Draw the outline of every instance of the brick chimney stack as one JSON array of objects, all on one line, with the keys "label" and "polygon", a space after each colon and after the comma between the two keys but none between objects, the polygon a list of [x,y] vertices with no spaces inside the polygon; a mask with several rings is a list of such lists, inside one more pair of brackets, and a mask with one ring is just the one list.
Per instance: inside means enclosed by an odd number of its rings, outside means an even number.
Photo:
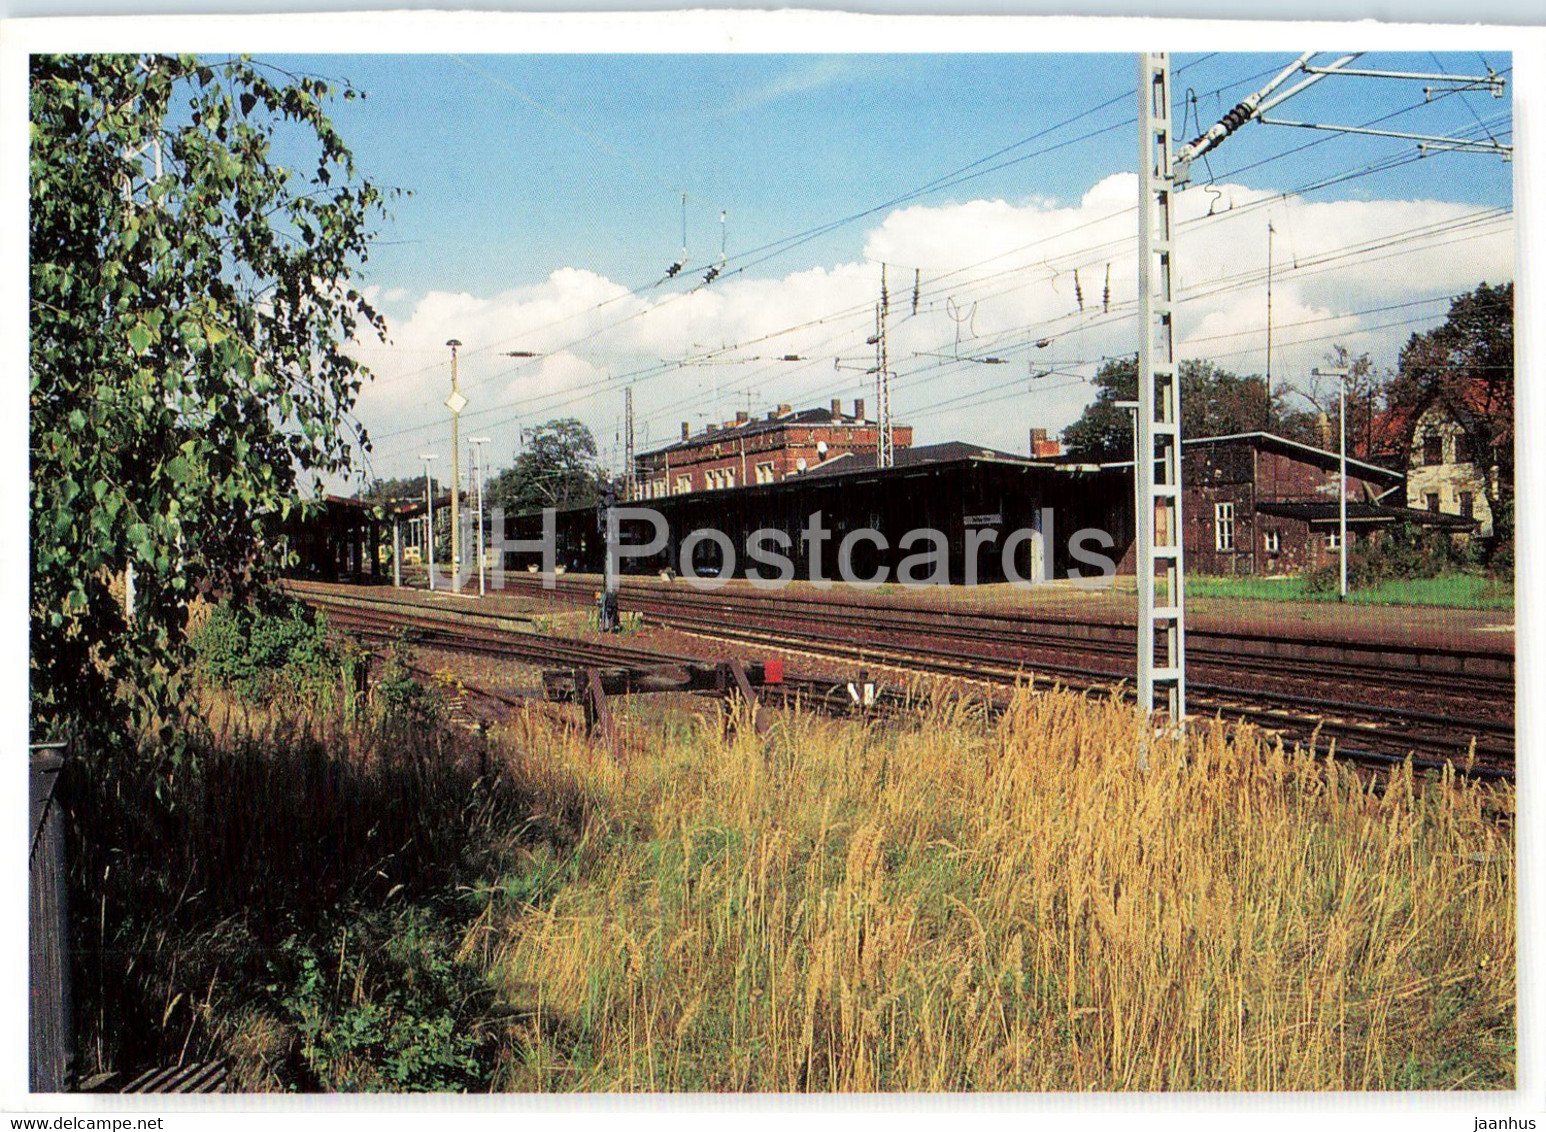
[{"label": "brick chimney stack", "polygon": [[1048,437],[1048,430],[1044,428],[1031,428],[1030,433],[1030,454],[1033,459],[1040,459],[1060,456],[1062,452],[1061,441]]},{"label": "brick chimney stack", "polygon": [[863,423],[865,420],[865,401],[861,398],[856,398],[854,404],[854,415],[857,421]]},{"label": "brick chimney stack", "polygon": [[833,398],[830,404],[830,413],[833,421],[842,420],[841,400],[837,398]]},{"label": "brick chimney stack", "polygon": [[681,424],[681,439],[684,441],[690,439],[690,426],[689,422],[683,421]]}]

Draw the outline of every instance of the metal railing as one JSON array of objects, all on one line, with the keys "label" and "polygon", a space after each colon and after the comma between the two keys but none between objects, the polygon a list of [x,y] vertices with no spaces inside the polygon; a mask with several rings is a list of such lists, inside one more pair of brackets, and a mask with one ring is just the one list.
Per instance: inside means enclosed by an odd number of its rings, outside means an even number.
[{"label": "metal railing", "polygon": [[29,1086],[30,1092],[62,1092],[72,1088],[74,1041],[71,1010],[65,814],[59,792],[59,778],[67,757],[65,743],[43,743],[30,746],[29,951]]}]

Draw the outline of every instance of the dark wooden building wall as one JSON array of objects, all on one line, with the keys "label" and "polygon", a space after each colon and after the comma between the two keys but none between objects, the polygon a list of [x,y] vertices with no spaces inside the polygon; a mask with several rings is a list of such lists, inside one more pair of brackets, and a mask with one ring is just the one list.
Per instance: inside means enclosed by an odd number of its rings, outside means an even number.
[{"label": "dark wooden building wall", "polygon": [[[1190,447],[1183,458],[1183,516],[1187,570],[1210,575],[1266,575],[1314,570],[1335,559],[1337,552],[1326,550],[1324,532],[1305,521],[1256,513],[1257,504],[1271,502],[1334,502],[1337,498],[1337,473],[1304,459],[1244,442]],[[1217,548],[1215,506],[1233,502],[1235,511],[1234,550],[1222,551]],[[1348,500],[1374,500],[1387,485],[1357,476],[1352,469],[1348,478]],[[1121,573],[1130,574],[1135,571],[1135,556],[1130,552],[1121,565]],[[1278,553],[1266,551],[1267,533],[1278,533]],[[1130,492],[1130,471],[1122,469]],[[1124,514],[1132,516],[1130,495]],[[1357,533],[1350,531],[1350,538],[1356,546]]]},{"label": "dark wooden building wall", "polygon": [[[978,550],[978,582],[1003,582],[1002,549],[1009,535],[1020,529],[1040,529],[1042,507],[1053,510],[1051,577],[1063,578],[1074,568],[1087,576],[1100,570],[1072,557],[1068,540],[1083,527],[1106,531],[1114,545],[1108,550],[1092,539],[1083,544],[1087,554],[1100,553],[1117,563],[1126,552],[1131,538],[1129,481],[1115,472],[1082,472],[980,461],[960,461],[847,477],[822,477],[733,490],[640,501],[664,516],[670,530],[666,549],[649,559],[623,559],[624,572],[644,573],[679,567],[682,540],[695,529],[723,531],[735,549],[737,577],[758,566],[745,553],[749,535],[761,529],[781,530],[791,541],[785,554],[794,563],[796,579],[810,579],[811,559],[801,535],[813,513],[820,512],[829,535],[820,552],[822,577],[837,578],[838,549],[845,535],[863,527],[881,532],[889,545],[883,552],[867,541],[858,543],[852,559],[855,573],[866,578],[884,566],[893,585],[902,560],[928,549],[928,543],[916,543],[904,551],[897,544],[906,532],[927,527],[942,532],[948,544],[950,583],[964,582],[968,516],[998,531],[997,539]],[[561,512],[557,517],[558,562],[570,571],[594,573],[602,569],[603,542],[595,510]],[[506,520],[509,539],[532,539],[540,535],[541,516],[529,515]],[[694,561],[700,573],[711,574],[721,566],[719,548],[708,541],[697,546]],[[651,528],[643,522],[623,525],[623,543],[646,542]],[[1028,539],[1019,544],[1014,565],[1021,577],[1031,575],[1031,547]],[[511,568],[524,569],[538,561],[535,553],[512,554]]]}]

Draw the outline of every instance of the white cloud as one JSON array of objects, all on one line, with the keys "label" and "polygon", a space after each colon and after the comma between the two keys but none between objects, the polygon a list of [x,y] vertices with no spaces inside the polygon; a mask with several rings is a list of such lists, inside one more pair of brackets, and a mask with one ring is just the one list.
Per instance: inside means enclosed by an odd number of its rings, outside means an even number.
[{"label": "white cloud", "polygon": [[762,85],[742,92],[725,108],[725,114],[739,114],[788,96],[807,93],[831,85],[852,72],[854,65],[853,60],[837,57],[819,57],[794,63],[782,74]]},{"label": "white cloud", "polygon": [[[984,200],[897,209],[866,234],[861,261],[798,270],[780,278],[729,277],[693,292],[691,280],[640,295],[583,268],[561,268],[540,283],[487,297],[443,292],[423,293],[391,328],[392,347],[360,349],[381,379],[362,395],[359,413],[379,439],[376,465],[385,475],[411,469],[414,452],[442,441],[449,373],[448,337],[462,339],[462,385],[471,402],[465,430],[494,432],[496,454],[513,449],[517,417],[526,426],[560,415],[579,415],[611,446],[628,375],[634,375],[640,447],[675,437],[681,422],[765,410],[776,403],[823,404],[832,396],[865,397],[873,413],[872,335],[881,261],[889,265],[894,412],[916,426],[918,443],[960,438],[1022,451],[1031,425],[1059,429],[1076,417],[1091,394],[1086,379],[1102,359],[1136,350],[1136,176],[1118,173],[1094,185],[1076,204]],[[1443,320],[1446,303],[1410,304],[1513,277],[1513,231],[1508,221],[1478,226],[1470,206],[1431,201],[1312,202],[1234,186],[1190,190],[1178,197],[1177,270],[1184,298],[1177,311],[1178,353],[1212,358],[1239,372],[1262,372],[1265,360],[1267,224],[1274,225],[1274,379],[1301,378],[1336,341],[1371,352],[1379,365],[1394,365],[1399,344],[1413,331]],[[1006,364],[948,363],[958,354],[1006,358]],[[513,349],[548,355],[536,360],[505,357]]]}]

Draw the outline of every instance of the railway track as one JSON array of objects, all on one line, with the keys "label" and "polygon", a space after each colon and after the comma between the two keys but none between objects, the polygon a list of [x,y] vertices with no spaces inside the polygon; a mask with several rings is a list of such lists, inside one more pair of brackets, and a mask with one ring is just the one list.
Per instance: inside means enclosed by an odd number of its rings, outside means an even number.
[{"label": "railway track", "polygon": [[[520,661],[528,664],[569,668],[627,669],[652,673],[676,665],[702,664],[702,657],[526,632],[517,633],[471,623],[461,611],[435,609],[361,595],[341,595],[300,589],[297,596],[326,612],[333,626],[361,638],[384,641],[405,638],[416,646]],[[787,674],[780,684],[761,688],[764,698],[778,704],[798,703],[834,714],[850,714],[858,706],[845,694],[844,685],[822,677]],[[497,691],[459,678],[457,683],[466,693],[500,707],[518,707],[543,698],[542,688]],[[911,706],[912,700],[903,693],[882,690],[875,706],[895,708]],[[407,667],[419,677],[431,677],[434,673],[419,664]]]},{"label": "railway track", "polygon": [[[958,636],[953,627],[901,618],[885,618],[881,624],[912,626],[904,641],[876,641],[877,632],[856,635],[846,622],[837,628],[829,618],[802,617],[799,610],[782,621],[762,609],[719,600],[663,609],[625,587],[624,603],[653,621],[690,634],[829,660],[857,661],[865,665],[1003,685],[1040,677],[1074,689],[1104,692],[1123,687],[1123,675],[1106,666],[1030,657],[1009,647],[1017,639],[994,640],[976,617],[969,636]],[[1485,778],[1511,778],[1514,759],[1513,720],[1405,705],[1384,705],[1289,690],[1272,691],[1195,678],[1189,682],[1194,710],[1232,720],[1244,720],[1298,741],[1335,739],[1342,754],[1376,764],[1402,761],[1409,756],[1438,768],[1448,761]],[[338,623],[380,636],[394,635],[410,621],[423,644],[563,666],[656,667],[701,659],[687,656],[509,630],[510,614],[492,615],[472,605],[466,610],[426,606],[420,601],[377,591],[323,591],[305,586],[299,596],[327,608]],[[580,582],[549,592],[561,600],[585,603],[595,594],[594,585]],[[795,680],[790,687],[816,695],[818,680]],[[1361,680],[1378,679],[1383,670],[1371,665],[1360,671]],[[1080,651],[1064,642],[1064,658]],[[1451,681],[1433,672],[1426,680]]]},{"label": "railway track", "polygon": [[[1455,764],[1485,778],[1511,778],[1514,767],[1514,728],[1511,721],[1298,693],[1271,693],[1192,679],[1192,701],[1197,708],[1225,719],[1251,722],[1294,741],[1335,740],[1342,756],[1385,765],[1413,756],[1422,765]],[[532,622],[533,615],[424,604],[425,595],[405,597],[398,592],[294,586],[300,596],[326,609],[340,627],[385,640],[409,628],[421,645],[564,667],[609,667],[648,670],[694,662],[701,658],[512,629],[512,622]],[[948,646],[913,639],[905,645],[880,646],[796,622],[785,626],[749,625],[736,617],[694,611],[669,614],[664,623],[691,634],[830,660],[854,660],[874,668],[927,673],[991,685],[1005,685],[1039,677],[1076,690],[1128,693],[1118,673],[1068,662],[1029,662],[964,653]],[[782,694],[798,694],[834,707],[847,702],[830,680],[792,676]],[[567,586],[559,597],[583,603],[595,589],[584,584]]]},{"label": "railway track", "polygon": [[[923,635],[971,645],[985,655],[1027,660],[1045,652],[1076,652],[1108,662],[1110,674],[1121,675],[1133,668],[1135,627],[1132,623],[1034,613],[912,609],[841,597],[811,597],[748,591],[703,591],[679,582],[672,585],[624,580],[619,588],[622,606],[664,625],[731,618],[744,623],[776,627],[794,622],[840,629],[862,640]],[[1496,698],[1501,685],[1512,693],[1514,670],[1512,655],[1428,645],[1419,646],[1307,636],[1281,636],[1192,626],[1187,633],[1188,663],[1276,676],[1301,675],[1321,680],[1362,681],[1377,677],[1382,688],[1431,693],[1439,676],[1448,694]],[[553,590],[544,589],[538,576],[507,575],[506,588],[533,596],[545,594],[570,603],[589,603],[599,587],[594,579],[559,577]]]},{"label": "railway track", "polygon": [[[1248,721],[1302,740],[1312,735],[1360,745],[1371,755],[1376,744],[1398,758],[1411,750],[1436,758],[1465,762],[1473,756],[1483,765],[1512,766],[1514,751],[1512,723],[1291,693],[1273,693],[1192,679],[1187,682],[1193,711]],[[736,627],[721,622],[694,622],[691,630],[714,638],[854,660],[870,665],[900,670],[922,670],[936,675],[1004,683],[1041,678],[1080,690],[1105,691],[1124,683],[1122,675],[1072,664],[1049,662],[1014,664],[985,662],[983,657],[916,642],[894,649],[850,643],[839,635],[808,632],[786,633]],[[679,629],[687,626],[673,619]]]}]

